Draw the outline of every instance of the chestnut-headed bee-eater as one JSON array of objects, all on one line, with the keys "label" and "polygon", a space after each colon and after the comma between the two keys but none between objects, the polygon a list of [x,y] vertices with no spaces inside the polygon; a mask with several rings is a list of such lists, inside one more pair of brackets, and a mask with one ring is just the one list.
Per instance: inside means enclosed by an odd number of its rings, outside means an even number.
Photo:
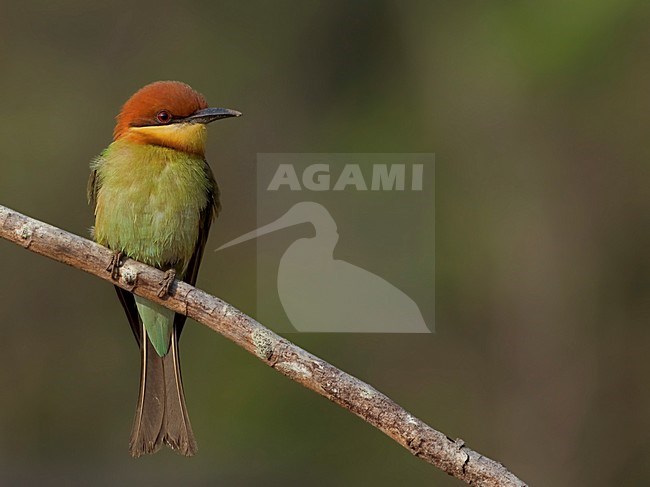
[{"label": "chestnut-headed bee-eater", "polygon": [[[166,272],[160,296],[164,296],[176,276],[194,286],[211,223],[220,211],[219,189],[204,155],[208,123],[224,118],[241,116],[239,112],[229,109],[208,107],[204,97],[185,83],[173,81],[161,81],[147,85],[135,93],[124,105],[116,120],[113,142],[91,163],[91,174],[88,187],[88,196],[95,213],[94,240],[116,252],[108,270],[117,279],[122,257],[128,257],[156,267]],[[178,342],[186,317],[115,286],[117,292],[141,351],[140,392],[130,442],[130,452],[134,457],[155,452],[164,444],[187,456],[196,453],[196,443],[187,413],[180,371]]]}]

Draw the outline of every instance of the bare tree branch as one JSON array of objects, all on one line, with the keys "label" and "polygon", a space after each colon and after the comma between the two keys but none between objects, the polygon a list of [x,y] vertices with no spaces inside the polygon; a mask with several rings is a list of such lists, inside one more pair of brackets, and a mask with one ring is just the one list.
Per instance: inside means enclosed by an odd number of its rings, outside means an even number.
[{"label": "bare tree branch", "polygon": [[502,465],[470,449],[459,439],[453,440],[416,418],[376,389],[284,339],[229,304],[183,282],[176,281],[170,296],[160,299],[157,295],[164,272],[133,260],[127,260],[121,268],[119,280],[114,282],[106,268],[113,255],[110,250],[86,239],[23,215],[0,205],[0,236],[31,251],[85,271],[175,311],[186,315],[226,337],[282,374],[349,410],[393,439],[412,453],[449,474],[472,485],[491,486],[522,486],[526,485]]}]

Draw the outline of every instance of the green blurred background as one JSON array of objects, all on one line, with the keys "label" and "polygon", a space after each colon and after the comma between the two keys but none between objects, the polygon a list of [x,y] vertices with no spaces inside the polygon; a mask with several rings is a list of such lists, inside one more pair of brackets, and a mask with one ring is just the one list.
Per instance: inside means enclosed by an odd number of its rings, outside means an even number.
[{"label": "green blurred background", "polygon": [[[573,486],[639,485],[650,483],[650,382],[648,308],[648,137],[650,105],[650,5],[644,1],[616,0],[521,2],[276,1],[110,2],[0,1],[0,203],[83,236],[94,219],[84,197],[89,162],[109,141],[118,107],[140,86],[157,79],[181,79],[205,94],[210,103],[242,110],[245,118],[211,125],[208,155],[223,189],[224,213],[213,228],[209,250],[255,226],[255,159],[258,152],[436,152],[436,333],[430,336],[293,334],[289,339],[371,384],[449,436],[463,438],[471,448],[500,461],[532,485]],[[352,485],[461,484],[416,458],[362,421],[283,377],[221,337],[198,325],[187,326],[182,343],[187,402],[201,451],[190,460],[167,451],[135,461],[128,456],[127,445],[137,393],[139,358],[133,338],[110,284],[0,241],[2,338],[0,352],[0,485]],[[255,255],[243,248],[228,254],[207,252],[198,285],[254,314]]]}]

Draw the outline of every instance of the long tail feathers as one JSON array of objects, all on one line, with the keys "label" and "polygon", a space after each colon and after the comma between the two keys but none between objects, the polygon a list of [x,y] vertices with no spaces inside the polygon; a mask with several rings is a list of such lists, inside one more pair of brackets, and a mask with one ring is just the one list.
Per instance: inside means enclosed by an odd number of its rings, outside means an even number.
[{"label": "long tail feathers", "polygon": [[158,355],[143,329],[142,333],[143,341],[141,345],[141,369],[140,392],[130,442],[130,452],[133,457],[155,453],[164,444],[186,456],[190,456],[196,453],[197,447],[187,412],[181,378],[177,336],[172,331],[169,351],[163,358]]}]

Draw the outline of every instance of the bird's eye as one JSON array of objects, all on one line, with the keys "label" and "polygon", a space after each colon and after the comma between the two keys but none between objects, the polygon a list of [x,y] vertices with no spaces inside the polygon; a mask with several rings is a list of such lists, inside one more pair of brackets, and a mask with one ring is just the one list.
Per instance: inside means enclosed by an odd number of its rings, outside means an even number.
[{"label": "bird's eye", "polygon": [[171,114],[167,111],[165,110],[161,110],[163,111],[158,112],[156,116],[157,121],[161,123],[161,124],[165,124],[169,123],[172,119],[172,118]]}]

